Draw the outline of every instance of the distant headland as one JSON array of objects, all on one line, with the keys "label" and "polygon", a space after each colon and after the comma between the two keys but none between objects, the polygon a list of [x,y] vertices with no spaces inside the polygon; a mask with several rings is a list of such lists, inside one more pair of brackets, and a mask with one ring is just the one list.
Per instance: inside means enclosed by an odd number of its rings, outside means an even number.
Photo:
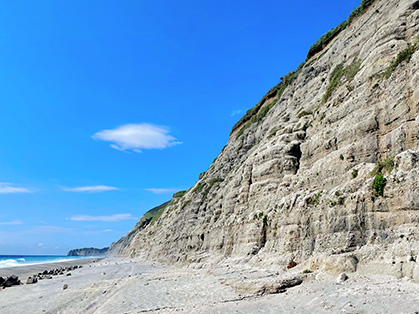
[{"label": "distant headland", "polygon": [[99,256],[106,255],[108,252],[109,247],[106,247],[101,249],[90,247],[92,248],[88,248],[74,249],[69,251],[67,255],[68,256]]}]

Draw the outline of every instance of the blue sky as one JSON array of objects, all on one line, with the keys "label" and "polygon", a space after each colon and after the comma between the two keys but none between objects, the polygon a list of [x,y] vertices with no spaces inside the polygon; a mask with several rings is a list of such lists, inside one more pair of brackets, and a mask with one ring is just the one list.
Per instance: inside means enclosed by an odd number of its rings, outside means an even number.
[{"label": "blue sky", "polygon": [[206,170],[225,144],[233,124],[289,71],[296,69],[304,59],[309,48],[321,35],[344,20],[360,1],[240,1],[17,1],[0,2],[0,109],[0,254],[66,254],[69,249],[88,246],[103,247],[118,239],[131,229],[145,211],[170,199],[173,192],[189,188],[196,182],[199,173]]}]

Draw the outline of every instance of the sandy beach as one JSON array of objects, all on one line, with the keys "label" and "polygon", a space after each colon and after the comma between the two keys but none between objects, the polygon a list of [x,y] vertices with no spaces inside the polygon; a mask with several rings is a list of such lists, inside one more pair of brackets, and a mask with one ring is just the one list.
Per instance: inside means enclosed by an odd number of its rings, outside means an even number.
[{"label": "sandy beach", "polygon": [[[10,287],[0,291],[0,313],[148,313],[295,313],[419,313],[419,285],[407,279],[397,279],[385,276],[374,276],[370,278],[355,274],[349,274],[349,279],[343,283],[337,284],[334,277],[323,274],[309,274],[304,276],[303,284],[287,289],[285,293],[269,294],[258,293],[258,289],[261,285],[278,280],[278,276],[269,272],[229,265],[210,270],[204,269],[177,268],[155,264],[145,263],[132,259],[107,258],[94,263],[90,260],[86,260],[83,268],[71,271],[72,276],[56,276],[49,280],[42,280],[35,284]],[[24,267],[19,267],[22,274],[37,272],[41,266],[50,270],[51,263]],[[81,260],[54,264],[81,264]],[[63,284],[69,285],[67,289],[63,291]],[[3,268],[2,273],[9,271]]]},{"label": "sandy beach", "polygon": [[49,269],[62,268],[77,265],[79,266],[93,263],[93,261],[97,261],[101,259],[98,258],[85,258],[81,259],[77,259],[65,261],[45,263],[29,265],[25,265],[14,267],[0,268],[0,276],[5,277],[9,276],[9,275],[13,274],[19,277],[22,281],[26,281],[27,277]]}]

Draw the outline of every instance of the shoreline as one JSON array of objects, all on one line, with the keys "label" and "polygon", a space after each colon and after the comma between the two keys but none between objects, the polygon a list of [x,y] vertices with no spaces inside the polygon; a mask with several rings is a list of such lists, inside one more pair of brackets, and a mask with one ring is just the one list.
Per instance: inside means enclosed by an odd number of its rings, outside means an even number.
[{"label": "shoreline", "polygon": [[36,274],[45,270],[51,270],[57,268],[62,268],[72,266],[80,265],[84,265],[92,263],[95,261],[99,261],[105,257],[96,258],[98,257],[93,257],[91,258],[84,258],[62,261],[55,261],[36,264],[30,264],[11,267],[0,268],[0,277],[7,277],[13,275],[17,275],[22,282],[26,282],[27,277]]},{"label": "shoreline", "polygon": [[[419,285],[407,279],[398,279],[389,276],[375,275],[367,276],[356,273],[348,273],[349,279],[338,284],[335,277],[321,271],[301,276],[296,272],[277,273],[253,268],[249,266],[224,263],[209,269],[179,268],[140,261],[136,259],[108,257],[96,262],[85,260],[84,268],[72,270],[72,276],[56,276],[49,280],[42,280],[37,283],[10,287],[0,291],[0,313],[7,314],[33,313],[61,313],[100,314],[153,312],[158,313],[308,313],[405,313],[412,314],[419,311]],[[304,279],[302,283],[276,292],[268,292],[254,287],[269,287],[296,274]]]}]

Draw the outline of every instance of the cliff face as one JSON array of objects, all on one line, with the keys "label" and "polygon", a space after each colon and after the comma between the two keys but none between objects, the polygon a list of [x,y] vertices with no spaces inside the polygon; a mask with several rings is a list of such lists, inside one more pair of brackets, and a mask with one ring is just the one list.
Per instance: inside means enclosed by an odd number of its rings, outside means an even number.
[{"label": "cliff face", "polygon": [[117,241],[111,244],[109,250],[109,254],[115,256],[124,254],[124,250],[128,247],[135,236],[144,228],[150,224],[153,224],[159,217],[163,212],[166,207],[170,202],[166,202],[153,208],[145,213],[137,223],[133,229],[126,235]]},{"label": "cliff face", "polygon": [[419,279],[419,209],[419,54],[418,50],[419,22],[418,2],[406,0],[379,0],[374,2],[334,37],[309,56],[308,60],[297,71],[286,76],[281,84],[272,89],[234,128],[227,144],[208,170],[186,194],[171,201],[157,220],[131,235],[117,250],[119,254],[154,259],[170,263],[214,263],[226,258],[274,269],[282,269],[292,261],[307,268],[320,267],[331,271],[366,269]]},{"label": "cliff face", "polygon": [[69,251],[67,255],[68,256],[97,256],[106,255],[108,252],[108,247],[100,249],[91,247],[91,248],[74,249]]}]

